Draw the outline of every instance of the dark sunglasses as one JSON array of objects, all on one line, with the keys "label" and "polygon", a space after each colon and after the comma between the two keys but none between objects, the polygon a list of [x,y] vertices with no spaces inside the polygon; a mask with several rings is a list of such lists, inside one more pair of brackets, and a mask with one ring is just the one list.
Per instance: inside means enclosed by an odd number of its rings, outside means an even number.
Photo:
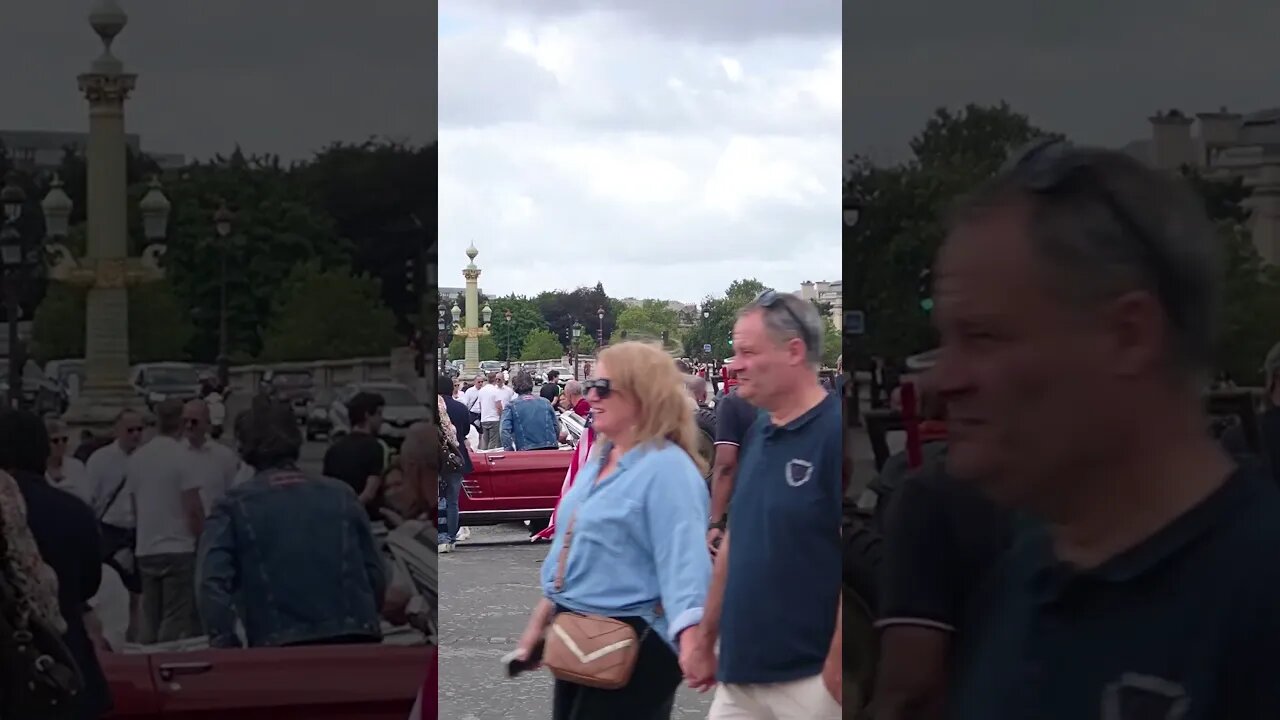
[{"label": "dark sunglasses", "polygon": [[783,295],[772,289],[767,289],[756,296],[752,304],[770,310],[780,306],[793,321],[799,329],[800,337],[808,348],[816,347],[816,342],[810,336],[806,325],[784,300]]},{"label": "dark sunglasses", "polygon": [[594,390],[595,390],[599,399],[606,399],[612,392],[610,379],[597,379],[584,381],[582,384],[584,396]]},{"label": "dark sunglasses", "polygon": [[68,437],[62,436],[58,436],[50,438],[50,442],[54,444],[64,444],[68,442]]},{"label": "dark sunglasses", "polygon": [[140,426],[130,427],[125,428],[125,432],[129,434],[139,434],[143,432],[144,428]]},{"label": "dark sunglasses", "polygon": [[189,428],[196,428],[199,424],[199,419],[190,418],[185,420],[185,425]]},{"label": "dark sunglasses", "polygon": [[1086,195],[1099,201],[1133,241],[1137,242],[1156,294],[1170,318],[1181,317],[1178,294],[1171,290],[1176,283],[1169,261],[1147,230],[1135,219],[1101,177],[1094,154],[1077,148],[1067,141],[1053,138],[1043,138],[1032,142],[1006,162],[1002,172],[1022,190],[1043,197],[1077,197]]}]

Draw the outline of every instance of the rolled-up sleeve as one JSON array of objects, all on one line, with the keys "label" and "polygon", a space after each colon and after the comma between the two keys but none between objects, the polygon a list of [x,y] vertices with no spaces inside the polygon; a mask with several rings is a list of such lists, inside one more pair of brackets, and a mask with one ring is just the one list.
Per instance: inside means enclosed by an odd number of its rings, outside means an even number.
[{"label": "rolled-up sleeve", "polygon": [[701,622],[712,573],[711,559],[705,543],[706,524],[709,511],[709,497],[705,482],[690,459],[678,453],[655,468],[657,477],[646,497],[645,508],[649,533],[652,540],[656,570],[664,613],[668,620],[669,639],[674,643],[682,631]]}]

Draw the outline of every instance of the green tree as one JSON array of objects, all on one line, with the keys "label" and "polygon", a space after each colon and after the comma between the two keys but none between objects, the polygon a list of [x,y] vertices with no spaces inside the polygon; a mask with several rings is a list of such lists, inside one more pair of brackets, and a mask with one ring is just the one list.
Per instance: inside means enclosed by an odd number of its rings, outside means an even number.
[{"label": "green tree", "polygon": [[667,306],[667,303],[659,300],[646,299],[639,305],[627,307],[617,316],[617,329],[628,332],[628,339],[647,338],[660,338],[665,330],[673,340],[679,327],[678,313]]},{"label": "green tree", "polygon": [[533,330],[523,341],[520,359],[524,361],[531,361],[557,359],[563,356],[564,348],[554,334],[547,330]]},{"label": "green tree", "polygon": [[834,368],[837,360],[842,353],[842,335],[835,325],[829,314],[822,316],[823,325],[822,350],[822,362],[824,366]]},{"label": "green tree", "polygon": [[1260,257],[1249,233],[1242,226],[1224,224],[1221,231],[1225,252],[1225,275],[1222,331],[1220,337],[1217,370],[1228,374],[1242,385],[1259,384],[1262,360],[1277,338],[1275,318],[1280,318],[1280,267],[1266,264]]},{"label": "green tree", "polygon": [[[497,344],[490,335],[480,336],[479,343],[479,361],[502,360],[501,352]],[[465,359],[465,338],[459,335],[455,335],[449,346],[449,359],[454,360]]]},{"label": "green tree", "polygon": [[584,333],[574,340],[570,342],[580,356],[585,356],[594,354],[598,348],[594,337],[586,333]]},{"label": "green tree", "polygon": [[[187,360],[186,348],[194,331],[187,314],[167,282],[158,282],[130,289],[129,322],[130,363]],[[41,363],[52,359],[83,358],[85,353],[85,290],[60,283],[51,283],[43,301],[33,316],[31,350],[34,357]]]},{"label": "green tree", "polygon": [[[491,300],[489,304],[492,310],[491,325],[491,332],[495,341],[501,349],[503,358],[514,358],[521,353],[521,342],[534,331],[547,329],[546,323],[536,303],[528,298],[512,294]],[[507,312],[512,314],[509,322],[506,317]]]},{"label": "green tree", "polygon": [[295,268],[280,289],[264,340],[263,359],[269,361],[288,361],[383,356],[400,343],[394,315],[382,302],[379,282],[366,277],[353,277],[344,270],[325,270],[318,261],[310,261]]},{"label": "green tree", "polygon": [[857,222],[845,225],[844,242],[847,264],[853,267],[844,307],[865,311],[868,335],[861,341],[861,354],[901,358],[932,346],[937,341],[927,315],[920,308],[918,290],[920,273],[931,265],[944,233],[942,221],[946,209],[960,196],[991,176],[1006,160],[1010,151],[1048,133],[1033,125],[1028,118],[1002,103],[991,107],[969,105],[957,112],[939,108],[911,143],[913,158],[895,166],[878,166],[863,158],[855,158],[847,165],[844,189],[844,205],[858,210]]}]

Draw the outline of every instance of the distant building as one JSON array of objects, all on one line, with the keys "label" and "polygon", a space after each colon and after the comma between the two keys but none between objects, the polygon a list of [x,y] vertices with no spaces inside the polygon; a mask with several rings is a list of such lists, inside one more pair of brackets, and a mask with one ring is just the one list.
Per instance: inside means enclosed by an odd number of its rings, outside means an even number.
[{"label": "distant building", "polygon": [[[456,299],[459,294],[465,294],[465,287],[439,287],[439,295],[440,299],[452,306],[452,302]],[[485,294],[482,288],[478,288],[479,294],[483,296]]]},{"label": "distant building", "polygon": [[1280,108],[1266,110],[1247,115],[1230,112],[1224,107],[1217,112],[1199,113],[1193,118],[1177,110],[1158,112],[1148,119],[1152,130],[1151,139],[1134,141],[1122,148],[1125,152],[1160,169],[1174,171],[1186,166],[1199,170],[1206,178],[1217,179],[1241,178],[1252,193],[1248,205],[1252,213],[1250,224],[1252,238],[1260,256],[1269,263],[1280,264]]},{"label": "distant building", "polygon": [[[88,132],[78,132],[18,130],[0,130],[0,139],[15,167],[30,171],[49,171],[58,169],[64,156],[66,148],[71,147],[83,156],[87,150]],[[185,155],[169,153],[146,153],[163,170],[179,168],[186,164]],[[133,153],[142,153],[141,138],[136,134],[126,134],[126,145]]]},{"label": "distant building", "polygon": [[843,312],[843,298],[842,281],[805,281],[801,283],[800,296],[804,299],[829,305],[831,310],[829,316],[837,330],[842,330]]}]

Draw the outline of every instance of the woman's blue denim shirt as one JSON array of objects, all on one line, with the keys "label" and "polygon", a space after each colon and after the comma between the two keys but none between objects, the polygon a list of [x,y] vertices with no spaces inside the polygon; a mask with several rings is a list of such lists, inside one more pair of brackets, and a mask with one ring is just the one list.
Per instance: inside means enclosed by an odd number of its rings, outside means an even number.
[{"label": "woman's blue denim shirt", "polygon": [[380,610],[388,582],[387,568],[375,544],[368,515],[352,488],[338,481],[293,470],[265,471],[231,490],[211,509],[199,542],[197,577],[197,603],[212,647],[237,647],[240,643],[235,631],[237,615],[242,620],[249,646],[276,646],[342,636],[381,637]]},{"label": "woman's blue denim shirt", "polygon": [[[557,530],[541,573],[542,592],[553,602],[572,611],[615,617],[639,616],[647,621],[674,649],[679,632],[701,621],[712,572],[712,561],[704,541],[710,501],[706,483],[687,453],[672,443],[638,445],[621,457],[613,474],[596,482],[608,450],[606,446],[583,467],[557,510]],[[562,589],[556,590],[555,583],[564,534],[572,518],[573,532]]]}]

